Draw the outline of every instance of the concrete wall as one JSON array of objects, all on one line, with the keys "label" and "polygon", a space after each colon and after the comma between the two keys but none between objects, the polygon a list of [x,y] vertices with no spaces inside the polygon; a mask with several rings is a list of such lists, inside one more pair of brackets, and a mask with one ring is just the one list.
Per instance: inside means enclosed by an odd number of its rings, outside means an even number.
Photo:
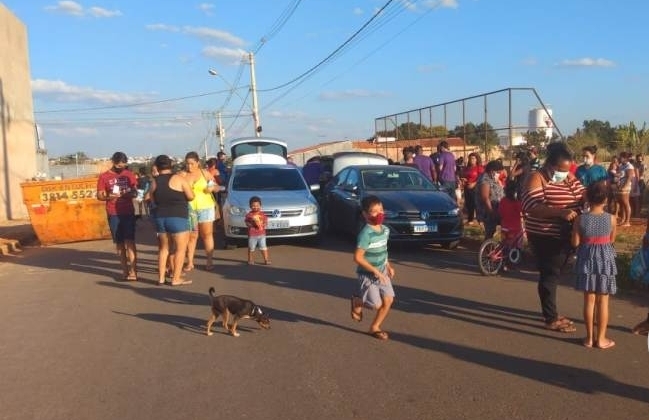
[{"label": "concrete wall", "polygon": [[0,198],[0,220],[23,219],[29,216],[23,203],[20,183],[34,177],[37,171],[37,148],[30,77],[27,31],[25,25],[0,2]]}]

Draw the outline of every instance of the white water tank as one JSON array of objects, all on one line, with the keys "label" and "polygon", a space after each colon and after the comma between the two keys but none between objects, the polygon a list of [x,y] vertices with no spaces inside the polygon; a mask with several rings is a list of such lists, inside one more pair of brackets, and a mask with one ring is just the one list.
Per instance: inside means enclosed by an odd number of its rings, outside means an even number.
[{"label": "white water tank", "polygon": [[553,125],[551,117],[552,115],[552,110],[549,108],[534,108],[529,111],[528,124],[530,131],[545,131],[545,136],[549,141],[552,137],[553,133]]}]

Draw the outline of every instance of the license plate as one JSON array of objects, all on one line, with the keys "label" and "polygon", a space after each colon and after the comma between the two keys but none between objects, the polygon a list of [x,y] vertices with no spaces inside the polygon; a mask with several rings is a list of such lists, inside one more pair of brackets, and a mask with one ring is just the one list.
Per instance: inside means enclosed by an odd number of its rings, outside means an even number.
[{"label": "license plate", "polygon": [[281,229],[288,228],[290,227],[289,222],[288,220],[269,220],[268,223],[267,228],[270,229]]},{"label": "license plate", "polygon": [[430,224],[417,224],[413,225],[413,233],[418,233],[437,232],[437,225],[433,223],[428,223]]}]

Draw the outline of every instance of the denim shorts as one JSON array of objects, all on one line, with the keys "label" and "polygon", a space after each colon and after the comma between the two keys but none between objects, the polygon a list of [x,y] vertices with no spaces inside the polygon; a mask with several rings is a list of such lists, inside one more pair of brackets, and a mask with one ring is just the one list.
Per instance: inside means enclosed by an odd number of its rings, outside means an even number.
[{"label": "denim shorts", "polygon": [[190,208],[189,211],[190,226],[190,230],[194,231],[198,230],[198,223],[210,223],[215,221],[215,207],[209,207],[211,208],[195,210]]},{"label": "denim shorts", "polygon": [[132,243],[135,239],[135,232],[136,218],[134,214],[127,215],[108,215],[108,222],[111,233],[112,239],[115,244],[122,244],[126,241],[131,241]]},{"label": "denim shorts", "polygon": [[262,251],[267,250],[266,240],[266,236],[264,235],[260,235],[262,236],[250,236],[248,239],[248,246],[250,251],[254,251],[258,249]]},{"label": "denim shorts", "polygon": [[158,233],[165,233],[174,234],[184,232],[188,232],[190,229],[189,219],[181,217],[156,217],[154,220],[156,231]]},{"label": "denim shorts", "polygon": [[383,297],[394,297],[395,293],[390,279],[387,273],[387,268],[385,268],[381,271],[387,280],[382,282],[371,274],[361,273],[358,274],[360,296],[364,304],[375,308],[381,306]]}]

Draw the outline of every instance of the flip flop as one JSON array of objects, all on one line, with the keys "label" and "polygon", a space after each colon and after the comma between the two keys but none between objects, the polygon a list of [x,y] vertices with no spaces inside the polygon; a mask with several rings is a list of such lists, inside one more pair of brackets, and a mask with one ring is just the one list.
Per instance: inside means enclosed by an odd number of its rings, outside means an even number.
[{"label": "flip flop", "polygon": [[571,333],[576,332],[576,327],[573,325],[569,323],[563,322],[559,320],[549,323],[545,323],[545,328],[552,331],[563,333]]},{"label": "flip flop", "polygon": [[357,322],[361,322],[363,318],[362,314],[362,310],[359,314],[353,310],[356,308],[354,304],[355,299],[356,299],[360,298],[359,297],[355,295],[351,297],[351,316],[353,320]]},{"label": "flip flop", "polygon": [[192,266],[187,266],[183,267],[183,272],[189,272],[193,270],[194,268],[193,264]]},{"label": "flip flop", "polygon": [[126,281],[137,281],[137,275],[133,273],[134,274],[128,274],[125,278]]},{"label": "flip flop", "polygon": [[379,330],[380,331],[371,331],[367,333],[372,336],[374,338],[381,340],[388,340],[389,338],[389,336],[387,332]]},{"label": "flip flop", "polygon": [[599,349],[606,350],[604,349],[609,349],[615,346],[616,342],[610,339],[607,341],[609,342],[604,345],[599,345],[599,342],[596,347]]},{"label": "flip flop", "polygon": [[173,287],[183,286],[186,285],[190,285],[193,283],[192,280],[185,280],[178,283],[171,283],[169,284]]}]

